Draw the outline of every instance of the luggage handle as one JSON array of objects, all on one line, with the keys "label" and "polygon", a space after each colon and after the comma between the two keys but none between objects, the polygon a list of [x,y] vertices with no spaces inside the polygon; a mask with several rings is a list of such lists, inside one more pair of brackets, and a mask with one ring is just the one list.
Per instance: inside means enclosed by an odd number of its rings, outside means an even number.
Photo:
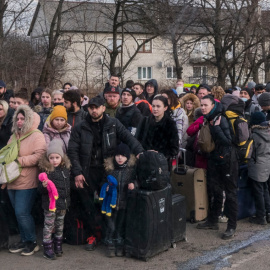
[{"label": "luggage handle", "polygon": [[187,150],[183,148],[179,148],[182,153],[183,151],[184,161],[184,165],[179,168],[178,159],[179,161],[178,155],[176,158],[177,162],[176,167],[174,170],[174,174],[175,173],[179,175],[185,175],[187,172],[188,168],[186,164],[186,152]]}]

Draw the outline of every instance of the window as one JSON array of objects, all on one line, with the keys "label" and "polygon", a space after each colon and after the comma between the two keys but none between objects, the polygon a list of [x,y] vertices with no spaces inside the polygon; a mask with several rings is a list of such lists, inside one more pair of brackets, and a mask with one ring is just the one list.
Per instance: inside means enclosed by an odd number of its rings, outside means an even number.
[{"label": "window", "polygon": [[141,80],[147,80],[152,78],[152,67],[138,67],[138,79]]},{"label": "window", "polygon": [[[113,38],[108,38],[108,48],[111,52],[113,49]],[[120,53],[122,46],[122,39],[117,39],[117,48]]]},{"label": "window", "polygon": [[177,78],[176,69],[175,67],[171,66],[172,67],[167,67],[167,79],[176,79]]},{"label": "window", "polygon": [[202,78],[202,83],[207,83],[207,67],[203,66],[199,66],[201,67],[193,67],[193,78],[195,79],[199,79],[201,80]]},{"label": "window", "polygon": [[[139,49],[140,54],[141,53],[152,53],[152,43],[153,42],[149,41],[147,42]],[[145,42],[145,39],[138,39],[137,41],[140,46],[143,42]]]},{"label": "window", "polygon": [[209,58],[209,54],[208,43],[207,41],[201,41],[197,43],[196,44],[194,48],[194,52],[193,50],[192,56],[195,58],[203,59],[207,59]]}]

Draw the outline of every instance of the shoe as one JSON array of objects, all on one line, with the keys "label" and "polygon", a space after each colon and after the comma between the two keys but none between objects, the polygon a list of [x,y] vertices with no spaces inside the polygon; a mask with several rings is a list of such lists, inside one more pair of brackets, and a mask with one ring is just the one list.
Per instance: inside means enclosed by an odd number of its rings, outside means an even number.
[{"label": "shoe", "polygon": [[124,255],[124,242],[123,238],[118,238],[116,241],[116,256],[119,257],[123,257]]},{"label": "shoe", "polygon": [[267,223],[270,223],[270,213],[267,213],[266,218]]},{"label": "shoe", "polygon": [[43,257],[47,259],[54,260],[56,259],[56,255],[53,248],[54,248],[54,244],[52,240],[49,242],[43,242],[43,249],[44,247]]},{"label": "shoe", "polygon": [[222,239],[227,240],[233,238],[235,235],[235,229],[228,229],[223,233],[222,238]]},{"label": "shoe", "polygon": [[113,240],[108,239],[107,242],[107,249],[106,256],[109,257],[114,257],[115,255],[115,248]]},{"label": "shoe", "polygon": [[21,241],[20,242],[14,243],[11,245],[10,244],[9,251],[9,252],[13,253],[17,253],[22,252],[26,245],[26,243]]},{"label": "shoe", "polygon": [[265,217],[261,218],[259,218],[255,216],[254,217],[250,217],[249,220],[250,223],[262,225],[267,225],[267,222]]},{"label": "shoe", "polygon": [[32,255],[36,252],[39,251],[39,247],[36,242],[35,242],[30,241],[26,242],[26,245],[24,249],[22,250],[21,255],[28,256]]},{"label": "shoe", "polygon": [[87,243],[85,247],[85,250],[90,251],[96,250],[95,249],[97,244],[96,239],[94,236],[92,236],[87,239]]},{"label": "shoe", "polygon": [[63,239],[62,237],[54,237],[54,252],[57,257],[61,257],[63,253],[62,249],[62,245]]},{"label": "shoe", "polygon": [[214,223],[207,221],[203,222],[205,223],[200,223],[197,225],[197,229],[207,229],[218,230],[219,228],[219,227],[218,223]]},{"label": "shoe", "polygon": [[218,218],[218,222],[221,223],[227,223],[228,219],[226,216],[219,216]]}]

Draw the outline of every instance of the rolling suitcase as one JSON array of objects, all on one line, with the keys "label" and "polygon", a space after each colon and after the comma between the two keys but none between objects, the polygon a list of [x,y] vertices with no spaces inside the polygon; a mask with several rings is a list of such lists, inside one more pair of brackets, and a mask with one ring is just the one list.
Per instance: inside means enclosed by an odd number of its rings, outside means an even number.
[{"label": "rolling suitcase", "polygon": [[238,214],[237,218],[238,220],[253,216],[254,216],[256,212],[254,198],[252,192],[252,184],[248,178],[248,171],[247,166],[240,166],[239,171],[239,176],[237,184],[237,188],[238,208]]},{"label": "rolling suitcase", "polygon": [[132,256],[146,261],[151,257],[169,249],[171,245],[171,211],[172,205],[171,186],[167,185],[164,189],[155,191],[137,190],[130,192],[128,196],[127,207],[126,229],[125,250],[127,257]]},{"label": "rolling suitcase", "polygon": [[208,201],[207,190],[206,173],[204,169],[190,167],[186,166],[186,149],[180,149],[183,153],[184,159],[184,165],[177,165],[176,169],[172,173],[172,177],[171,181],[173,194],[180,194],[185,196],[186,200],[186,215],[187,219],[191,221],[191,223],[203,220],[207,217],[208,213]]},{"label": "rolling suitcase", "polygon": [[182,240],[186,240],[186,208],[185,197],[179,194],[176,194],[172,196],[172,227],[171,225],[172,231],[172,237],[171,239],[172,247],[175,247],[176,245],[175,243]]}]

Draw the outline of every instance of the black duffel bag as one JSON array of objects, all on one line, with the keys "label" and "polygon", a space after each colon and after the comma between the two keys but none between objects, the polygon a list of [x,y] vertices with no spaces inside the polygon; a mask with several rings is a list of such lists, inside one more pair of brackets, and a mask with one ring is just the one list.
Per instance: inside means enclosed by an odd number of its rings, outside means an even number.
[{"label": "black duffel bag", "polygon": [[161,153],[153,151],[146,151],[141,154],[138,161],[137,172],[139,183],[140,188],[150,190],[160,190],[165,188],[170,181],[170,176],[168,168],[168,162],[165,156]]}]

